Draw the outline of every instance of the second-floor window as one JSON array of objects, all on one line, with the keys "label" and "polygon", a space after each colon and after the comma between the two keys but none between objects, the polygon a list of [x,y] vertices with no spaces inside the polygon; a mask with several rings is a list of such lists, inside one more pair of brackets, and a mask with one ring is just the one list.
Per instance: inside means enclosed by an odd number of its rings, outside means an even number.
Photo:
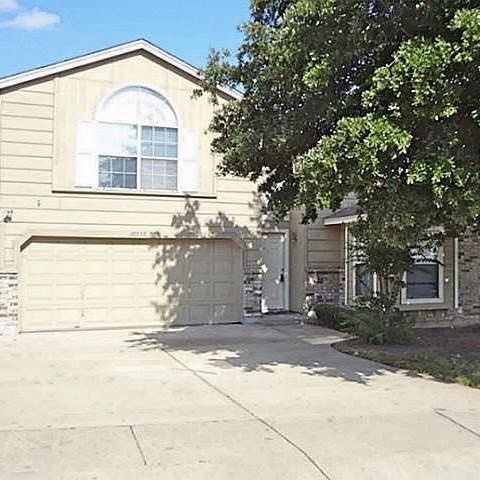
[{"label": "second-floor window", "polygon": [[98,126],[99,151],[98,172],[98,186],[104,188],[120,188],[150,190],[176,191],[178,184],[178,133],[176,128],[142,125],[130,125],[102,122]]},{"label": "second-floor window", "polygon": [[102,106],[97,115],[98,187],[108,189],[133,189],[151,191],[178,191],[178,132],[176,115],[167,101],[157,93],[145,87],[134,86],[124,88],[110,97]]}]

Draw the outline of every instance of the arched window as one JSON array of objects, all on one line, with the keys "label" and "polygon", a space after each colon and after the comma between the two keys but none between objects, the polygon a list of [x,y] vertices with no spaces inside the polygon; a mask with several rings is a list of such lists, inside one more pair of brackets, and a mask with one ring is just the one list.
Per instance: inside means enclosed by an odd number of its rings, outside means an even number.
[{"label": "arched window", "polygon": [[98,158],[98,186],[102,188],[131,189],[154,191],[178,191],[178,122],[177,115],[168,101],[160,94],[149,88],[141,86],[127,86],[111,94],[99,107],[96,114],[97,133],[96,139]]}]

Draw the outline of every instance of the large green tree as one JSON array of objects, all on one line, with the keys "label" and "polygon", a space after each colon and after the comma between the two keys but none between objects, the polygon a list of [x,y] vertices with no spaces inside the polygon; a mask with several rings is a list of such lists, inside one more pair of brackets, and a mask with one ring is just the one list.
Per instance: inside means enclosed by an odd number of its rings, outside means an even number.
[{"label": "large green tree", "polygon": [[376,240],[372,248],[389,246],[404,251],[420,242],[428,228],[443,226],[445,236],[457,235],[480,221],[480,8],[478,0],[251,0],[251,20],[243,26],[244,42],[232,57],[228,52],[213,52],[205,72],[205,88],[213,94],[215,85],[224,84],[241,89],[244,97],[218,109],[210,129],[216,134],[213,149],[223,155],[222,171],[261,181],[260,189],[269,197],[271,208],[281,215],[293,207],[302,207],[306,221],[314,218],[319,208],[339,208],[341,200],[351,191],[357,194],[360,220],[355,228],[360,238]]}]

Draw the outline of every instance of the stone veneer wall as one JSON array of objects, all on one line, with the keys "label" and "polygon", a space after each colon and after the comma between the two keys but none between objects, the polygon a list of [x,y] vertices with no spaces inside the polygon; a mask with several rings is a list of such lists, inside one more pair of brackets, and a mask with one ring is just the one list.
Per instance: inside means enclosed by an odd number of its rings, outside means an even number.
[{"label": "stone veneer wall", "polygon": [[17,332],[18,326],[18,273],[0,273],[0,335],[5,334],[12,334]]},{"label": "stone veneer wall", "polygon": [[243,288],[243,312],[244,316],[248,316],[261,315],[262,287],[262,273],[244,273]]},{"label": "stone veneer wall", "polygon": [[480,235],[476,234],[469,230],[463,236],[459,238],[459,262],[458,266],[459,274],[459,308],[457,311],[453,310],[448,312],[447,317],[450,322],[457,323],[480,323]]},{"label": "stone veneer wall", "polygon": [[418,327],[441,327],[452,326],[452,320],[450,316],[451,311],[447,309],[433,309],[429,310],[421,310],[405,311],[406,315],[412,320],[414,321],[414,325]]},{"label": "stone veneer wall", "polygon": [[459,326],[480,323],[480,235],[474,233],[470,230],[459,238],[458,261],[458,283],[459,305],[459,309],[454,309],[452,304],[451,308],[439,309],[431,309],[419,310],[408,312],[408,315],[414,319],[417,326],[429,327],[440,326]]},{"label": "stone veneer wall", "polygon": [[331,269],[329,270],[321,270],[311,271],[307,273],[306,291],[305,310],[307,311],[314,305],[320,303],[326,303],[340,305],[344,305],[344,293],[345,277],[343,269]]}]

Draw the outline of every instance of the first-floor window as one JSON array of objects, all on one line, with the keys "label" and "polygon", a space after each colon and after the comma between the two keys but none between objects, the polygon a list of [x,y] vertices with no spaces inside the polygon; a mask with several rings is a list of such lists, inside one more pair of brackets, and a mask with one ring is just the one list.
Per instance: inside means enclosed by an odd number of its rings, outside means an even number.
[{"label": "first-floor window", "polygon": [[432,250],[417,258],[411,269],[406,273],[405,280],[405,287],[404,291],[407,301],[411,300],[416,301],[441,299],[442,295],[441,289],[442,275],[442,267],[439,261],[439,251]]},{"label": "first-floor window", "polygon": [[361,248],[356,239],[352,237],[353,244],[355,245],[355,250],[353,258],[353,278],[352,293],[353,299],[360,297],[369,297],[377,293],[377,277],[375,273],[368,270],[366,263],[367,258],[365,253]]},{"label": "first-floor window", "polygon": [[439,298],[439,265],[437,264],[418,263],[413,266],[406,276],[406,293],[407,299],[422,299]]},{"label": "first-floor window", "polygon": [[361,263],[356,263],[354,266],[354,288],[353,297],[359,297],[368,296],[372,295],[375,291],[374,273],[367,270],[365,264]]}]

